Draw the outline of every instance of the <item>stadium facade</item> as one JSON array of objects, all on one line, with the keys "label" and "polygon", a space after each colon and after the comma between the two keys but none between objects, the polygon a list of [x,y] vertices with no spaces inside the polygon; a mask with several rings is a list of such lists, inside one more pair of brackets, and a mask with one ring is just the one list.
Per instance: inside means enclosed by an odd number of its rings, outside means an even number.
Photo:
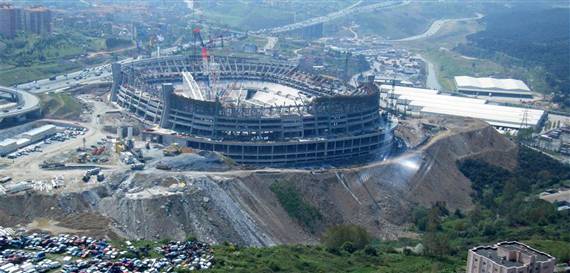
[{"label": "stadium facade", "polygon": [[[396,122],[379,108],[379,90],[373,85],[366,85],[355,88],[346,86],[334,79],[301,71],[293,64],[252,58],[224,57],[210,58],[208,67],[202,58],[193,56],[169,56],[113,65],[113,75],[112,100],[124,109],[155,128],[146,130],[145,134],[161,144],[175,143],[201,150],[215,151],[231,158],[238,163],[257,165],[280,165],[363,160],[381,157],[391,150]],[[216,89],[213,96],[210,88]]]}]

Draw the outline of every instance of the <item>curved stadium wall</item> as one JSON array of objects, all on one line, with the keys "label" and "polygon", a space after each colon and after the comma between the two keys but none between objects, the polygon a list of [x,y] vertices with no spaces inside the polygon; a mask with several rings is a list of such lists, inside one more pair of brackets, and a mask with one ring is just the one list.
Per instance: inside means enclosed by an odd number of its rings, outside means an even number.
[{"label": "curved stadium wall", "polygon": [[166,144],[175,142],[197,149],[219,152],[239,163],[257,165],[285,165],[367,159],[382,157],[391,149],[395,124],[379,107],[379,92],[374,86],[362,86],[358,88],[347,88],[338,81],[318,75],[303,72],[293,65],[280,62],[270,62],[257,59],[230,57],[215,58],[219,68],[219,78],[223,80],[240,81],[249,80],[275,83],[295,88],[313,99],[309,102],[301,105],[285,106],[232,106],[217,101],[197,100],[175,94],[173,84],[182,82],[181,72],[188,71],[199,81],[208,79],[202,68],[200,57],[172,56],[132,62],[126,65],[114,64],[112,98],[117,104],[146,122],[157,125],[171,133],[153,133],[154,140]]}]

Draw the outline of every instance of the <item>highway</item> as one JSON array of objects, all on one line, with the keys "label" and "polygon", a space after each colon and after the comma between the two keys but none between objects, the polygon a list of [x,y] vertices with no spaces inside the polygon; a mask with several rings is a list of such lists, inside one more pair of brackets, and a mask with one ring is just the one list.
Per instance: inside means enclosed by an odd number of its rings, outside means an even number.
[{"label": "highway", "polygon": [[442,19],[434,21],[427,30],[423,33],[409,37],[403,38],[404,39],[390,40],[393,42],[401,42],[410,41],[428,38],[434,35],[439,32],[442,27],[446,24],[452,22],[459,22],[464,21],[477,20],[483,18],[482,14],[477,13],[475,17],[471,17],[454,19]]},{"label": "highway", "polygon": [[[96,81],[102,81],[106,78],[111,78],[110,65],[108,64],[66,74],[57,76],[55,80],[45,79],[35,81],[14,86],[16,88],[34,93],[54,92],[64,90],[68,88]],[[101,73],[100,76],[96,74]],[[95,72],[100,71],[102,72]]]},{"label": "highway", "polygon": [[343,17],[350,15],[353,15],[358,13],[371,12],[375,10],[391,7],[405,5],[409,4],[409,1],[399,2],[401,1],[390,1],[361,6],[360,5],[364,1],[360,0],[352,5],[345,8],[341,10],[334,12],[324,16],[316,17],[312,18],[299,22],[279,27],[272,28],[268,29],[263,29],[256,31],[251,32],[254,34],[260,34],[267,33],[274,34],[281,33],[303,28],[314,25],[327,22]]},{"label": "highway", "polygon": [[[86,68],[82,70],[61,75],[58,75],[54,80],[44,79],[12,86],[13,88],[31,92],[35,94],[49,92],[60,92],[69,88],[87,84],[105,82],[112,82],[112,77],[111,64],[104,64],[102,65]],[[165,56],[174,54],[180,48],[177,46],[160,49],[160,56]],[[230,36],[225,38],[224,41],[228,44],[240,38],[240,35],[245,35],[245,33],[235,32]],[[127,58],[118,62],[123,64],[128,63],[134,60],[133,58]],[[193,44],[189,43],[179,46],[183,48],[189,48],[193,46]],[[274,46],[278,39],[275,38],[270,45],[270,48]],[[150,55],[153,57],[158,57],[156,50]],[[215,43],[220,41],[220,38],[215,38],[211,40]]]},{"label": "highway", "polygon": [[16,116],[20,116],[25,114],[40,109],[39,99],[35,96],[29,93],[24,91],[11,88],[5,87],[0,86],[0,92],[12,94],[18,96],[18,103],[15,108],[10,108],[3,110],[0,114],[0,120],[1,122],[4,118],[8,118]]},{"label": "highway", "polygon": [[[44,79],[22,84],[16,85],[13,88],[27,91],[36,94],[48,92],[59,92],[69,88],[91,83],[106,82],[111,82],[112,79],[111,64],[105,64],[84,69],[79,71],[73,72],[67,74],[59,75],[53,80],[48,79]],[[121,61],[118,63],[126,63],[132,61],[134,58],[129,58]]]}]

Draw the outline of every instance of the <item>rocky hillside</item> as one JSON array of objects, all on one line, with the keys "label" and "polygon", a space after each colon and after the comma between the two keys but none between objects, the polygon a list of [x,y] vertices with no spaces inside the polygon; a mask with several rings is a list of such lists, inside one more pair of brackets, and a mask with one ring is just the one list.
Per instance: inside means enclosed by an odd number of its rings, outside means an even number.
[{"label": "rocky hillside", "polygon": [[355,168],[317,171],[299,170],[232,170],[216,172],[146,170],[141,172],[114,174],[108,182],[85,191],[54,195],[34,194],[0,198],[0,226],[26,225],[41,218],[53,220],[51,226],[43,228],[54,230],[56,226],[81,232],[132,238],[183,238],[191,234],[202,240],[214,243],[229,241],[244,245],[262,246],[286,243],[315,243],[327,226],[348,222],[362,225],[375,235],[386,238],[414,235],[405,232],[410,208],[419,204],[428,205],[436,201],[445,201],[450,209],[470,209],[470,181],[460,173],[456,165],[457,160],[474,157],[508,168],[516,167],[516,146],[484,123],[471,120],[437,120],[446,126],[418,148],[391,159]]}]

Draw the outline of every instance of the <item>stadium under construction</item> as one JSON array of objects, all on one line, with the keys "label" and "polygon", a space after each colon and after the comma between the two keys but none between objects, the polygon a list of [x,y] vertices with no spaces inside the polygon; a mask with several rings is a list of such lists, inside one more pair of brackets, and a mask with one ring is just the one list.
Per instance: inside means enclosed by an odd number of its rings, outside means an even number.
[{"label": "stadium under construction", "polygon": [[175,143],[192,148],[218,152],[241,164],[264,165],[281,165],[369,160],[383,157],[392,148],[394,130],[397,122],[379,108],[379,89],[372,84],[355,87],[348,86],[333,78],[304,72],[293,64],[258,58],[195,56],[170,56],[134,61],[124,64],[113,64],[113,83],[111,99],[124,109],[149,125],[143,136],[166,145]]}]

